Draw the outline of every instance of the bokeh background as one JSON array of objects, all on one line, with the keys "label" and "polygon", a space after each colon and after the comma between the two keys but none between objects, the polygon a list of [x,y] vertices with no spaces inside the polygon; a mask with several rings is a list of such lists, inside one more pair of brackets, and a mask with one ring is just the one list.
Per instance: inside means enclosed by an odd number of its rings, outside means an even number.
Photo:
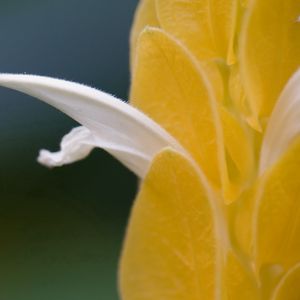
[{"label": "bokeh background", "polygon": [[[118,299],[117,288],[117,265],[129,212],[136,190],[136,177],[103,151],[97,149],[85,160],[72,165],[50,170],[37,164],[36,157],[40,148],[57,150],[61,137],[77,124],[61,113],[30,97],[0,88],[0,286],[0,300],[102,300]],[[137,0],[0,0],[0,71],[47,75],[83,83],[100,88],[122,98],[127,99],[129,83],[128,52],[128,36]]]}]

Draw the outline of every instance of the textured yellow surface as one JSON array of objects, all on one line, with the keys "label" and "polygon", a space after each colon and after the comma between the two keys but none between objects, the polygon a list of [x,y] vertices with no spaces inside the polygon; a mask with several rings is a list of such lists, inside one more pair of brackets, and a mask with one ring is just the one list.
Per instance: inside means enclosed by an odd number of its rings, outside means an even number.
[{"label": "textured yellow surface", "polygon": [[[293,0],[253,0],[249,1],[223,0],[157,0],[141,2],[140,8],[148,6],[148,13],[139,11],[133,29],[136,43],[132,45],[135,64],[132,70],[131,103],[147,114],[166,129],[188,150],[197,166],[171,150],[166,150],[156,157],[146,179],[143,183],[132,213],[121,263],[121,288],[124,299],[214,299],[293,300],[300,299],[297,284],[300,279],[298,264],[300,260],[300,208],[299,204],[300,186],[300,140],[291,141],[282,157],[263,174],[259,174],[260,154],[266,126],[274,105],[287,82],[300,65],[300,2]],[[204,177],[200,176],[197,167],[202,170]],[[142,24],[152,26],[142,29]],[[207,193],[211,189],[214,195]]]},{"label": "textured yellow surface", "polygon": [[238,300],[242,299],[245,300],[249,300],[260,299],[260,293],[257,282],[249,266],[239,257],[232,251],[228,251],[225,255],[224,269],[223,278],[224,286],[222,294],[222,299]]},{"label": "textured yellow surface", "polygon": [[267,174],[258,193],[262,193],[258,197],[256,206],[254,230],[256,262],[258,267],[263,264],[281,264],[286,270],[300,261],[300,209],[299,205],[300,185],[300,158],[299,154],[300,148],[300,140],[298,139],[289,149],[287,152],[271,170]]},{"label": "textured yellow surface", "polygon": [[253,217],[254,212],[255,208],[255,197],[257,193],[257,183],[256,183],[243,193],[238,200],[231,209],[232,213],[230,216],[232,240],[233,245],[239,249],[243,253],[248,257],[252,257],[253,253]]},{"label": "textured yellow surface", "polygon": [[216,186],[220,186],[220,159],[224,161],[222,145],[222,134],[220,124],[220,120],[217,109],[215,96],[206,76],[204,69],[195,61],[183,47],[162,30],[158,29],[147,29],[140,35],[135,66],[133,74],[130,97],[132,105],[140,109],[161,125],[177,139],[192,155],[201,166],[208,177]]},{"label": "textured yellow surface", "polygon": [[270,114],[276,100],[290,76],[299,68],[300,62],[300,24],[298,20],[300,12],[300,1],[294,0],[257,0],[255,1],[250,1],[250,7],[243,25],[240,39],[240,64],[246,91],[251,107],[253,118],[259,117],[264,123]]},{"label": "textured yellow surface", "polygon": [[234,32],[236,25],[238,0],[205,0],[201,1],[179,0],[157,0],[157,12],[162,28],[169,32],[177,38],[183,41],[200,60],[220,58],[231,63],[235,61],[235,57],[233,51]]},{"label": "textured yellow surface", "polygon": [[187,160],[177,153],[171,150],[165,150],[156,157],[137,197],[132,213],[128,229],[121,262],[120,281],[122,295],[124,300],[164,299],[183,300],[214,299],[216,295],[216,289],[220,291],[220,287],[218,281],[221,275],[221,271],[219,262],[221,249],[219,243],[222,236],[217,236],[216,213],[213,207],[216,199],[212,199],[197,172]]},{"label": "textured yellow surface", "polygon": [[131,67],[135,66],[134,65],[135,53],[137,41],[140,33],[145,27],[146,26],[152,26],[159,27],[159,23],[157,17],[155,5],[155,0],[141,0],[138,5],[135,15],[130,38],[130,59]]},{"label": "textured yellow surface", "polygon": [[227,189],[224,195],[227,200],[224,202],[230,202],[234,200],[237,195],[241,192],[243,188],[250,184],[250,180],[254,177],[255,171],[255,160],[253,148],[252,132],[245,125],[242,121],[231,112],[224,107],[220,107],[220,112],[223,129],[224,143],[226,154],[226,159],[229,183],[228,184]]},{"label": "textured yellow surface", "polygon": [[166,149],[156,157],[137,197],[131,216],[121,262],[120,275],[120,283],[122,295],[124,300],[147,299],[185,299],[189,300],[212,299],[258,299],[259,295],[258,284],[248,265],[238,255],[228,248],[227,239],[217,200],[207,188],[207,184],[188,160],[172,150]]},{"label": "textured yellow surface", "polygon": [[296,300],[300,299],[300,290],[299,286],[300,280],[300,266],[298,263],[297,265],[287,272],[287,274],[282,278],[277,287],[271,300]]}]

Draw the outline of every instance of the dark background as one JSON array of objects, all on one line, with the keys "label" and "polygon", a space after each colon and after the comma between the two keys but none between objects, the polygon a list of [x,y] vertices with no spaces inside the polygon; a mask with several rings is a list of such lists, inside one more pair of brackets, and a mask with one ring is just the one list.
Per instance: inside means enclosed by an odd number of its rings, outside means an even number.
[{"label": "dark background", "polygon": [[[117,299],[117,264],[129,211],[136,189],[136,178],[109,155],[98,149],[86,160],[67,166],[50,170],[37,164],[36,159],[40,147],[57,151],[61,137],[77,124],[63,114],[44,104],[30,97],[1,88],[0,93],[0,293],[0,300],[76,300]],[[127,100],[129,81],[128,58],[128,37],[133,15],[137,0],[5,0],[0,1],[0,72],[28,73],[58,77],[94,86]]]}]

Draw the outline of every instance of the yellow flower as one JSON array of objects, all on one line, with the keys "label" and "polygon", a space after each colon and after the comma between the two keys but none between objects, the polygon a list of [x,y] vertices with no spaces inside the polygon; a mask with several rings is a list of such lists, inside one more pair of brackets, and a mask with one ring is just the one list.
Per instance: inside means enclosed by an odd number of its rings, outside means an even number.
[{"label": "yellow flower", "polygon": [[133,27],[131,42],[132,54],[131,58],[132,74],[131,103],[143,111],[170,132],[189,152],[193,158],[194,165],[170,149],[160,153],[154,161],[141,189],[132,213],[121,264],[121,287],[125,299],[300,299],[300,291],[297,285],[300,278],[300,247],[299,195],[300,189],[299,171],[300,93],[300,25],[300,2],[294,0],[282,1],[256,0],[250,1],[220,0],[145,0],[140,2]]},{"label": "yellow flower", "polygon": [[249,299],[292,300],[300,299],[300,190],[300,69],[300,1],[294,0],[141,0],[136,14],[131,37],[131,58],[132,80],[130,96],[131,107],[109,95],[83,85],[40,76],[0,74],[0,85],[15,89],[37,97],[63,111],[83,125],[74,129],[62,140],[60,152],[41,151],[39,161],[50,166],[56,166],[82,159],[95,147],[104,148],[122,162],[143,180],[132,211],[120,264],[120,293],[123,300],[148,300]]}]

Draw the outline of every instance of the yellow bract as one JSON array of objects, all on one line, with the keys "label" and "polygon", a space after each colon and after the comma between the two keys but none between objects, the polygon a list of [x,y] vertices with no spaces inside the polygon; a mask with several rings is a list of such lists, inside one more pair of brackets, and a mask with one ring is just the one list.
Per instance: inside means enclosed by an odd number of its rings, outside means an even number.
[{"label": "yellow bract", "polygon": [[254,129],[259,132],[263,132],[262,131],[261,125],[257,119],[253,114],[247,97],[244,88],[240,72],[240,67],[238,63],[230,67],[229,77],[228,82],[229,95],[233,105],[238,112],[240,118],[244,120]]},{"label": "yellow bract", "polygon": [[204,0],[200,1],[180,0],[157,0],[157,12],[160,23],[163,29],[164,29],[186,44],[191,51],[201,60],[208,59],[222,59],[231,63],[235,62],[235,57],[233,47],[235,29],[237,20],[238,0]]},{"label": "yellow bract", "polygon": [[290,77],[299,67],[300,63],[300,25],[299,21],[300,7],[300,2],[296,0],[256,0],[251,2],[249,11],[241,33],[240,48],[240,64],[243,81],[254,119],[260,118],[264,125],[271,112],[280,93]]},{"label": "yellow bract", "polygon": [[[184,147],[191,153],[214,185],[220,189],[222,185],[225,202],[232,202],[247,183],[254,171],[254,158],[252,141],[250,132],[242,122],[226,109],[222,105],[216,98],[222,96],[222,91],[218,87],[222,86],[217,70],[212,64],[200,65],[182,45],[160,29],[147,28],[140,36],[137,46],[135,62],[133,73],[130,98],[132,104],[143,111],[156,121],[181,142]],[[212,80],[214,85],[209,84]],[[217,90],[217,94],[213,92]]]},{"label": "yellow bract", "polygon": [[245,262],[232,251],[228,251],[228,252],[225,256],[225,260],[223,274],[223,281],[224,285],[222,294],[223,298],[221,299],[240,300],[256,300],[260,299],[260,293],[257,282],[249,266],[247,266]]},{"label": "yellow bract", "polygon": [[222,122],[224,139],[226,153],[228,174],[231,185],[234,186],[237,190],[232,196],[239,193],[241,189],[248,185],[249,185],[249,180],[254,176],[255,170],[255,166],[253,146],[252,134],[249,128],[235,115],[224,107],[220,107],[220,113]]},{"label": "yellow bract", "polygon": [[229,214],[230,222],[230,232],[232,236],[232,241],[233,245],[239,249],[245,256],[249,257],[253,256],[253,220],[255,205],[254,199],[257,194],[257,182],[254,184],[240,196],[239,200],[230,207],[229,206],[230,216]]},{"label": "yellow bract", "polygon": [[203,182],[194,168],[184,157],[171,150],[165,150],[156,157],[142,186],[133,209],[129,225],[121,262],[120,280],[122,296],[124,300],[168,299],[173,300],[185,300],[214,299],[220,290],[221,268],[220,262],[221,240],[226,239],[217,232],[217,212],[214,207],[216,200],[207,188],[207,183]]},{"label": "yellow bract", "polygon": [[159,27],[158,19],[157,18],[155,4],[155,0],[141,0],[137,8],[131,33],[130,40],[130,57],[131,67],[133,67],[134,63],[136,46],[139,35],[142,30],[147,26],[152,26]]},{"label": "yellow bract", "polygon": [[242,299],[247,300],[258,299],[259,294],[258,285],[249,268],[234,251],[228,248],[228,244],[225,225],[222,220],[218,201],[210,190],[203,176],[192,163],[175,151],[166,149],[155,158],[136,200],[131,216],[121,262],[120,277],[121,292],[124,300],[168,299],[173,300],[225,299],[238,300]]},{"label": "yellow bract", "polygon": [[131,103],[151,117],[176,138],[192,156],[188,160],[172,150],[165,150],[156,157],[135,203],[124,249],[121,270],[121,282],[123,299],[224,299],[229,300],[248,299],[297,300],[300,294],[294,291],[300,279],[299,263],[300,259],[300,207],[298,201],[300,193],[300,139],[293,142],[278,162],[263,174],[258,174],[258,165],[265,128],[273,108],[288,80],[300,65],[300,1],[291,0],[144,0],[140,4],[132,32],[131,44],[133,65],[132,70]]},{"label": "yellow bract", "polygon": [[[255,168],[252,133],[241,117],[237,118],[232,109],[223,107],[229,101],[238,101],[242,96],[238,90],[243,90],[239,81],[233,88],[233,80],[227,88],[226,77],[228,76],[221,65],[212,61],[197,61],[193,56],[195,52],[189,52],[180,41],[170,37],[165,31],[161,30],[148,28],[132,46],[134,57],[131,58],[138,64],[134,66],[131,93],[131,102],[163,126],[194,154],[196,148],[196,159],[202,168],[207,172],[206,164],[209,164],[214,174],[209,170],[207,174],[210,180],[218,187],[222,187],[225,202],[233,202],[248,183],[255,172]],[[136,36],[141,32],[142,28],[141,24],[153,24],[162,25],[159,13],[159,7],[167,4],[153,1],[142,1],[139,8],[132,31],[132,40],[136,40]],[[217,158],[207,160],[207,158],[216,155],[209,150],[210,156],[203,154],[203,145],[211,140],[208,134],[211,126],[205,127],[208,120],[215,129],[214,140],[217,147]],[[206,114],[205,119],[201,113],[206,111],[205,100],[202,92],[210,94],[209,102],[211,113]],[[190,95],[191,86],[197,85],[197,80],[193,80],[198,76],[202,78],[203,84],[195,89],[194,97]],[[236,7],[237,3],[230,3],[224,0],[225,6],[220,3],[218,10],[220,14],[227,6]],[[186,119],[196,119],[196,123],[203,123],[204,133],[196,127],[191,128],[195,122]],[[171,16],[173,25],[177,24],[180,31],[183,24],[176,21],[176,14]],[[168,47],[162,47],[159,39],[170,40]],[[233,100],[229,100],[226,89],[235,94]],[[191,117],[187,116],[192,107],[198,110]],[[189,4],[185,3],[187,7],[200,4],[196,1],[190,1]],[[162,65],[167,65],[169,72],[162,72]],[[152,12],[145,15],[142,9],[146,7]],[[179,56],[185,56],[183,60],[178,58],[178,52],[183,52]],[[197,131],[196,135],[185,134]],[[191,31],[184,31],[186,36]],[[180,91],[178,92],[179,83],[181,83]],[[233,66],[233,74],[237,68]],[[177,75],[172,71],[177,69]],[[174,82],[171,78],[176,77]],[[174,104],[169,106],[170,101]],[[214,112],[216,106],[218,111]],[[157,85],[161,86],[158,90]]]},{"label": "yellow bract", "polygon": [[298,263],[297,265],[290,269],[287,273],[281,280],[278,285],[275,291],[271,300],[299,300],[300,298],[300,291],[299,287],[300,279],[300,266]]},{"label": "yellow bract", "polygon": [[277,265],[284,270],[287,270],[300,261],[300,244],[299,240],[300,232],[299,204],[300,184],[300,173],[299,169],[300,161],[299,155],[300,147],[300,140],[298,139],[290,146],[288,150],[274,166],[263,175],[250,190],[242,196],[234,211],[235,218],[233,227],[235,244],[246,256],[254,258],[255,268],[257,273],[264,267],[270,269]]},{"label": "yellow bract", "polygon": [[163,31],[158,29],[146,29],[140,36],[138,44],[136,61],[133,73],[130,97],[132,105],[140,109],[162,126],[178,140],[192,155],[201,166],[208,177],[216,186],[220,187],[220,161],[222,153],[222,135],[215,97],[213,90],[208,81],[203,67],[195,61],[183,47]]},{"label": "yellow bract", "polygon": [[256,210],[254,213],[254,230],[253,235],[257,269],[264,264],[279,264],[287,270],[289,268],[300,261],[300,208],[299,204],[300,186],[300,158],[299,154],[300,150],[300,141],[298,138],[287,152],[271,170],[265,176],[260,187],[256,205]]}]

